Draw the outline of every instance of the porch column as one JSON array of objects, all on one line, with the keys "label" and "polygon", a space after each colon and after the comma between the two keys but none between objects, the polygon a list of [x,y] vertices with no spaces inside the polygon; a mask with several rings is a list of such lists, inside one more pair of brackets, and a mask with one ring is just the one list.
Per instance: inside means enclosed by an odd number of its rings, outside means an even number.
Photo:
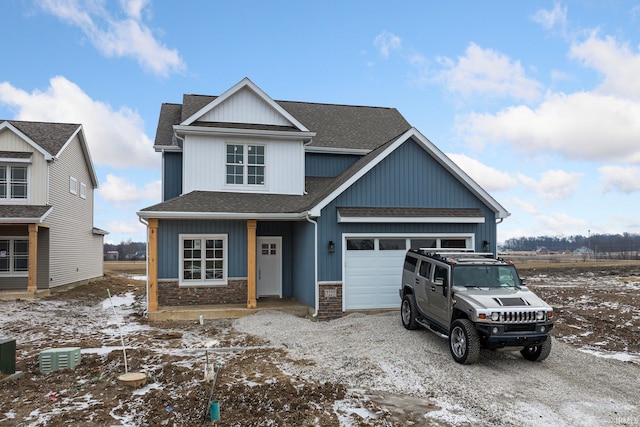
[{"label": "porch column", "polygon": [[158,250],[158,239],[157,235],[158,225],[158,219],[148,219],[148,246],[147,255],[148,269],[147,273],[148,283],[148,312],[158,312],[158,262],[157,258]]},{"label": "porch column", "polygon": [[247,220],[247,263],[248,261],[247,270],[248,274],[247,283],[248,287],[247,294],[247,308],[257,308],[256,295],[256,236],[257,220]]},{"label": "porch column", "polygon": [[29,238],[28,243],[28,273],[27,292],[34,294],[37,292],[37,244],[38,228],[37,224],[29,224],[28,227]]}]

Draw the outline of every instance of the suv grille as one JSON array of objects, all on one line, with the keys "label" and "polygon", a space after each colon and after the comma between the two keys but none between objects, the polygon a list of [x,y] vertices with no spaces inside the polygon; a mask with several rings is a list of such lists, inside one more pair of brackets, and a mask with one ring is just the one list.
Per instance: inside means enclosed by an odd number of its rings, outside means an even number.
[{"label": "suv grille", "polygon": [[536,322],[536,311],[513,311],[511,312],[500,312],[500,320],[504,323],[527,323]]}]

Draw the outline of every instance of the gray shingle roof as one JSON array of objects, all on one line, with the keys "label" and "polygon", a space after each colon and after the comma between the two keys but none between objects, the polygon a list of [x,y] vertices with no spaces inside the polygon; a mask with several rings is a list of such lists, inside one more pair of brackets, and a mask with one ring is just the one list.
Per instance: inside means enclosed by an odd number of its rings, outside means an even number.
[{"label": "gray shingle roof", "polygon": [[35,122],[8,120],[10,124],[23,133],[52,156],[56,156],[71,137],[76,132],[80,126],[79,124],[57,123]]},{"label": "gray shingle roof", "polygon": [[40,205],[0,205],[0,218],[5,220],[10,219],[16,220],[25,219],[38,219],[43,217],[52,206]]},{"label": "gray shingle roof", "polygon": [[468,218],[485,217],[479,208],[427,208],[405,207],[338,207],[339,214],[344,217],[435,217]]},{"label": "gray shingle roof", "polygon": [[[275,101],[308,129],[317,134],[309,145],[315,147],[372,150],[412,127],[395,108],[360,106],[284,101]],[[155,141],[156,146],[172,146],[173,132],[173,125],[178,124],[185,120],[214,100],[216,96],[190,95],[183,95],[183,104],[162,104]],[[192,125],[203,126],[202,122],[196,122]],[[233,126],[218,123],[218,127]],[[284,128],[280,130],[293,130]]]}]

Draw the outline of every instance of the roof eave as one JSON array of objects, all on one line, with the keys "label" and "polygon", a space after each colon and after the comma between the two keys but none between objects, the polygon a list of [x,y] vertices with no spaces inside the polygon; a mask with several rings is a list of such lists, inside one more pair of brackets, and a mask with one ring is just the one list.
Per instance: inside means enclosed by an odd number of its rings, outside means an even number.
[{"label": "roof eave", "polygon": [[175,125],[173,127],[175,132],[184,135],[207,135],[214,134],[222,136],[249,136],[254,137],[258,136],[263,137],[277,137],[283,139],[308,140],[313,138],[316,134],[315,132],[287,131],[263,130],[213,127]]},{"label": "roof eave", "polygon": [[147,219],[178,219],[201,220],[242,220],[247,219],[270,220],[298,220],[306,218],[306,212],[288,213],[260,213],[228,212],[187,212],[153,211],[138,211],[137,214],[140,218]]}]

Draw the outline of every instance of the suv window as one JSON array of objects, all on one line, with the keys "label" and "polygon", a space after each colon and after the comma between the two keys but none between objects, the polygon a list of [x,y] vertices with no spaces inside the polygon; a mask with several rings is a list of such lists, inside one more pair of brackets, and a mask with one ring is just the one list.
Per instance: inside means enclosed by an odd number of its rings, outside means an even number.
[{"label": "suv window", "polygon": [[413,273],[415,271],[418,259],[410,256],[406,256],[405,259],[404,265],[404,269]]},{"label": "suv window", "polygon": [[521,282],[515,268],[511,265],[457,265],[453,270],[453,281],[455,285],[462,286],[493,287],[521,287]]},{"label": "suv window", "polygon": [[443,279],[443,283],[446,287],[447,281],[448,275],[447,269],[448,268],[437,265],[435,266],[434,277],[434,281],[438,279]]},{"label": "suv window", "polygon": [[419,274],[421,276],[425,278],[429,278],[429,276],[431,269],[431,263],[424,261],[422,261],[420,265]]}]

